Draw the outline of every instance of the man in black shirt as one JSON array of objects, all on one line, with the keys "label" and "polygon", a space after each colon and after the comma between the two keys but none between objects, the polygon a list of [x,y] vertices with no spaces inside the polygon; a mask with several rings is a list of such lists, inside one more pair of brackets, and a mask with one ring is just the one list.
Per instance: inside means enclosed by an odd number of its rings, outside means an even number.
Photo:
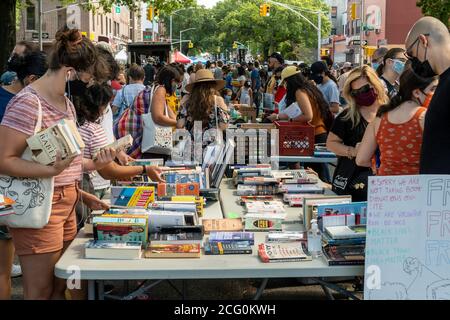
[{"label": "man in black shirt", "polygon": [[155,67],[153,66],[154,60],[151,58],[149,58],[147,63],[144,68],[145,74],[144,86],[145,85],[150,85],[153,83],[155,74]]},{"label": "man in black shirt", "polygon": [[435,92],[426,115],[421,154],[420,171],[421,174],[450,174],[450,35],[448,29],[442,22],[435,18],[431,17],[424,17],[417,21],[410,31],[406,39],[405,47],[407,48],[406,55],[411,62],[413,70],[419,75],[423,77],[431,77],[437,74],[440,75],[439,84]]}]

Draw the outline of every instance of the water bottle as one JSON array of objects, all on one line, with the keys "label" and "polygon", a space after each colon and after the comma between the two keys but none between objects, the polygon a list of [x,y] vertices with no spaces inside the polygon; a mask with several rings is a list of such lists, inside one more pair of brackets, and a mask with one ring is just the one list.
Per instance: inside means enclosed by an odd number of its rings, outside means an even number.
[{"label": "water bottle", "polygon": [[307,239],[308,246],[308,250],[311,255],[313,258],[317,258],[321,256],[322,254],[322,240],[321,233],[318,227],[316,219],[312,219],[311,222],[311,228],[308,232]]}]

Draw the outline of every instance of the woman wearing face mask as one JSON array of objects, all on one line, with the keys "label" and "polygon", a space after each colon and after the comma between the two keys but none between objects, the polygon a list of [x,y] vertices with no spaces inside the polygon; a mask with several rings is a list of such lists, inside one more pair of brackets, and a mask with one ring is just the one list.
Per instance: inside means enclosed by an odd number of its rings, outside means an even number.
[{"label": "woman wearing face mask", "polygon": [[377,148],[381,150],[381,165],[377,174],[382,176],[389,175],[412,175],[419,174],[420,151],[422,143],[422,139],[426,109],[432,95],[437,85],[438,81],[437,77],[431,78],[423,78],[414,73],[411,69],[406,69],[400,77],[400,84],[399,93],[387,104],[381,107],[378,112],[377,117],[367,128],[356,158],[356,163],[360,166],[366,167],[371,166],[371,160]]},{"label": "woman wearing face mask", "polygon": [[90,41],[82,36],[78,30],[65,28],[57,32],[56,37],[49,60],[49,70],[40,78],[24,89],[12,99],[7,109],[0,128],[0,173],[11,176],[28,178],[37,178],[54,177],[54,189],[51,213],[48,224],[43,229],[22,229],[14,228],[10,229],[15,247],[21,263],[23,274],[23,286],[25,299],[64,299],[65,281],[54,277],[54,266],[64,251],[76,235],[77,230],[76,225],[75,208],[79,193],[77,184],[81,177],[81,156],[63,160],[58,156],[53,165],[45,166],[38,163],[21,159],[23,153],[27,146],[26,139],[33,135],[38,115],[38,106],[40,102],[42,109],[42,128],[48,128],[63,119],[76,120],[76,115],[73,105],[65,95],[65,85],[68,80],[75,77],[78,72],[83,72],[86,77],[94,72],[96,57],[96,49]]},{"label": "woman wearing face mask", "polygon": [[[6,86],[0,86],[0,122],[2,119],[7,106],[11,99],[25,87],[44,75],[47,70],[48,66],[45,53],[37,51],[25,51],[22,55],[14,54],[8,62],[8,69],[16,72],[18,79],[13,84]],[[12,267],[15,272],[20,274],[20,266],[16,265],[13,268],[14,252],[14,248],[12,238],[6,226],[0,226],[0,300],[10,299]]]},{"label": "woman wearing face mask", "polygon": [[348,103],[348,108],[338,115],[335,120],[327,139],[327,149],[333,152],[339,157],[337,166],[332,181],[332,190],[336,193],[342,195],[348,194],[352,195],[353,201],[367,201],[367,184],[368,176],[372,174],[372,169],[365,167],[360,167],[356,165],[355,160],[359,146],[367,126],[375,119],[378,110],[380,106],[387,103],[388,99],[384,87],[373,69],[367,65],[350,72],[346,83],[343,92],[345,98]]},{"label": "woman wearing face mask", "polygon": [[403,71],[405,67],[406,59],[404,55],[404,50],[400,48],[391,48],[385,55],[382,61],[382,64],[378,67],[377,72],[378,75],[383,82],[386,88],[389,98],[393,97],[397,94],[398,90],[398,82],[399,78]]}]

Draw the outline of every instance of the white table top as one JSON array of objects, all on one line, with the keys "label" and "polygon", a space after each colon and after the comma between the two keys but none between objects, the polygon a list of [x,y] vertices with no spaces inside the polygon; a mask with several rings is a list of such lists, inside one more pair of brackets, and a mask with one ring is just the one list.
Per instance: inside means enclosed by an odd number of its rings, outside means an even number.
[{"label": "white table top", "polygon": [[304,156],[272,156],[272,161],[287,162],[292,162],[313,163],[326,163],[337,164],[338,159],[336,158],[338,157],[324,157]]},{"label": "white table top", "polygon": [[[222,279],[257,278],[306,277],[337,277],[360,276],[364,274],[364,266],[345,266],[329,267],[323,258],[302,262],[262,263],[257,254],[257,244],[264,243],[265,232],[256,232],[254,251],[252,255],[223,255],[211,256],[203,255],[199,258],[185,259],[152,259],[130,260],[116,260],[84,259],[84,245],[93,236],[87,236],[81,231],[55,266],[55,276],[66,279],[74,273],[66,271],[76,266],[80,268],[80,275],[82,280],[122,280],[145,279]],[[243,213],[243,208],[236,203],[236,196],[234,196],[228,179],[223,180],[221,190],[222,207],[227,211],[231,210],[235,213]],[[223,218],[220,202],[212,202],[207,205],[205,212],[205,218]],[[290,208],[289,215],[293,217],[300,216],[299,208]],[[294,230],[302,225],[288,225],[288,230]]]}]

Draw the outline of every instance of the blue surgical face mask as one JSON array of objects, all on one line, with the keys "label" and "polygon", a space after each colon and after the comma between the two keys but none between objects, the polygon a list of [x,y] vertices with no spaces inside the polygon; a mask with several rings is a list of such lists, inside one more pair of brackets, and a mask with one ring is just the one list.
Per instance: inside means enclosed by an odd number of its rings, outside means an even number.
[{"label": "blue surgical face mask", "polygon": [[377,62],[373,62],[372,65],[373,69],[376,71],[380,65],[381,64]]},{"label": "blue surgical face mask", "polygon": [[224,97],[225,102],[227,105],[231,103],[231,96],[227,95]]},{"label": "blue surgical face mask", "polygon": [[393,59],[394,62],[393,67],[394,72],[395,72],[399,75],[401,75],[403,73],[405,66],[405,62],[403,62],[399,60]]}]

